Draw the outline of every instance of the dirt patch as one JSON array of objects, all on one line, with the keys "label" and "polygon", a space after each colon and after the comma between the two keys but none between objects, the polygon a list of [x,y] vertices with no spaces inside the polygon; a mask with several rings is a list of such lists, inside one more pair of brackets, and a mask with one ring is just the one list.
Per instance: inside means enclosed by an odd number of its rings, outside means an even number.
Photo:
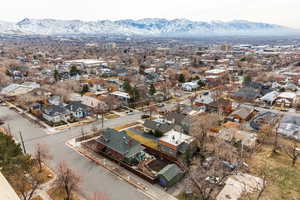
[{"label": "dirt patch", "polygon": [[157,172],[158,172],[162,169],[169,164],[171,163],[165,160],[157,159],[152,161],[148,164],[148,166],[149,168]]}]

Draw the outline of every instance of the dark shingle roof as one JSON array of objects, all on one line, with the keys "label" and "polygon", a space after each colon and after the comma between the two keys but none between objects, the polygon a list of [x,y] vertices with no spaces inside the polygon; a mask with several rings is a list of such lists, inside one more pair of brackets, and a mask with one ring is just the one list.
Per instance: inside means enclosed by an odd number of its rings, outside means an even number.
[{"label": "dark shingle roof", "polygon": [[142,146],[135,140],[131,138],[127,135],[125,131],[119,132],[113,129],[107,128],[104,132],[102,136],[95,140],[98,142],[110,148],[128,158],[134,155],[139,152],[143,151],[145,148]]},{"label": "dark shingle roof", "polygon": [[181,169],[175,164],[170,164],[168,165],[158,172],[158,175],[162,176],[169,182],[173,179],[179,174],[183,173]]},{"label": "dark shingle roof", "polygon": [[89,107],[83,104],[79,101],[71,101],[66,107],[67,109],[73,112],[75,112],[79,110],[85,111],[85,110]]},{"label": "dark shingle roof", "polygon": [[49,106],[43,110],[45,114],[46,114],[50,116],[58,116],[63,114],[67,114],[68,112],[68,111],[64,106],[60,105],[56,106],[58,105],[51,105]]},{"label": "dark shingle roof", "polygon": [[181,124],[182,120],[187,116],[183,114],[178,112],[171,112],[167,114],[166,119],[170,121],[175,120],[175,124]]},{"label": "dark shingle roof", "polygon": [[249,88],[245,87],[246,88],[242,88],[239,90],[234,94],[233,93],[233,97],[237,98],[241,98],[251,100],[253,100],[259,97],[260,95],[259,91],[258,90],[253,88]]},{"label": "dark shingle roof", "polygon": [[151,120],[145,120],[144,125],[144,127],[154,130],[157,130],[163,133],[165,133],[171,130],[174,126],[173,124],[166,123],[162,123]]}]

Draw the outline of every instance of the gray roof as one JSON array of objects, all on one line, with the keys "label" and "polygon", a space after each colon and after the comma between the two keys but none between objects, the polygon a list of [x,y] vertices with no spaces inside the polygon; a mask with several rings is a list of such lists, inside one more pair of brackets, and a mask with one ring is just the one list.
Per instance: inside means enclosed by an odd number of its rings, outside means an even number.
[{"label": "gray roof", "polygon": [[154,130],[157,130],[163,132],[161,133],[165,133],[171,130],[174,126],[174,124],[164,123],[157,122],[152,120],[145,120],[144,125],[144,127]]},{"label": "gray roof", "polygon": [[175,120],[175,124],[181,124],[182,120],[187,116],[183,114],[178,112],[171,112],[166,115],[166,119],[170,121]]},{"label": "gray roof", "polygon": [[241,117],[242,119],[246,119],[252,112],[253,114],[254,109],[250,107],[243,106],[238,109],[234,111],[230,114],[230,116],[237,115]]},{"label": "gray roof", "polygon": [[291,115],[285,115],[281,120],[278,129],[278,133],[279,133],[288,137],[291,137],[295,139],[300,140],[300,118],[299,116]]},{"label": "gray roof", "polygon": [[168,182],[175,178],[178,174],[182,174],[184,172],[175,164],[170,164],[168,165],[158,172],[158,175],[163,176]]},{"label": "gray roof", "polygon": [[66,107],[67,109],[73,112],[80,111],[86,111],[88,108],[89,107],[83,104],[79,101],[71,101]]},{"label": "gray roof", "polygon": [[246,99],[251,100],[253,100],[260,96],[260,94],[259,90],[253,88],[249,88],[245,87],[246,88],[242,88],[235,93],[234,92],[233,97]]},{"label": "gray roof", "polygon": [[102,144],[119,153],[125,157],[129,158],[142,151],[145,149],[140,143],[133,139],[128,136],[125,131],[123,131],[119,132],[113,129],[108,128],[104,130],[104,132],[102,136],[96,139],[96,141]]},{"label": "gray roof", "polygon": [[58,116],[64,114],[68,114],[68,110],[62,105],[51,105],[47,107],[48,108],[43,109],[43,112],[48,115],[51,116]]}]

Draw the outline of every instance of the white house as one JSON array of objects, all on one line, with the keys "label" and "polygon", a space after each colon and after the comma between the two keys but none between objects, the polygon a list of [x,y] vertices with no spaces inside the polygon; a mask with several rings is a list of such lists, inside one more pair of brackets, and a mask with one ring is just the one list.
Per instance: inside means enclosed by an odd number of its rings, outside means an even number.
[{"label": "white house", "polygon": [[197,82],[187,82],[182,84],[182,89],[186,91],[192,91],[198,89],[199,86]]},{"label": "white house", "polygon": [[127,104],[128,104],[131,98],[129,94],[125,92],[117,91],[113,92],[110,94],[118,98],[122,103]]}]

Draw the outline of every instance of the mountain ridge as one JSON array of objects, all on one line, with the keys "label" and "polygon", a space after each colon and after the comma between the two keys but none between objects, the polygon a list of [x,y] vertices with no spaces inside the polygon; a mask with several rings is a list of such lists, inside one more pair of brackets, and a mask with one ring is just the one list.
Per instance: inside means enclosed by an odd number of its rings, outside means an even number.
[{"label": "mountain ridge", "polygon": [[232,35],[281,35],[299,33],[299,30],[290,28],[283,26],[272,24],[242,20],[234,20],[226,22],[222,21],[213,21],[209,22],[199,21],[194,21],[187,19],[172,19],[170,20],[162,18],[147,18],[135,20],[131,19],[115,20],[116,21],[108,20],[89,21],[73,20],[63,20],[47,18],[45,19],[35,19],[26,18],[16,23],[0,21],[0,33],[7,34],[21,34],[30,35],[34,34],[41,35],[59,35],[80,34],[103,35],[122,35],[129,36],[133,35],[144,36],[192,36],[225,35],[223,36]]}]

